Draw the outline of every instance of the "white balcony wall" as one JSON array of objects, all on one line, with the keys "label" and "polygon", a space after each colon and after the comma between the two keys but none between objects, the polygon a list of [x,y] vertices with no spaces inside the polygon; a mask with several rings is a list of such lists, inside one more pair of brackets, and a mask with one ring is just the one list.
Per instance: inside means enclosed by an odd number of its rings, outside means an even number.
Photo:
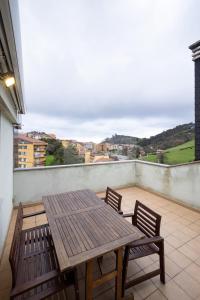
[{"label": "white balcony wall", "polygon": [[198,162],[199,163],[194,163],[177,166],[170,168],[169,181],[170,183],[169,188],[169,197],[173,199],[177,199],[186,204],[195,208],[199,208],[200,210],[200,163]]},{"label": "white balcony wall", "polygon": [[13,206],[12,200],[13,192],[13,127],[11,122],[5,117],[4,113],[0,111],[0,258],[3,249],[4,243],[7,233],[11,215]]},{"label": "white balcony wall", "polygon": [[159,193],[167,195],[169,190],[169,172],[169,166],[159,164],[151,163],[140,161],[139,160],[136,164],[136,171],[135,169],[136,175],[136,180],[135,184],[141,187],[143,187]]},{"label": "white balcony wall", "polygon": [[83,164],[63,166],[48,167],[44,167],[28,169],[18,169],[14,171],[14,205],[18,205],[19,202],[23,202],[23,204],[41,201],[43,195],[59,193],[74,190],[89,188],[97,192],[106,190],[107,185],[116,188],[132,186],[135,181],[135,161],[127,161],[125,162],[99,163],[97,164]]},{"label": "white balcony wall", "polygon": [[138,161],[123,161],[97,164],[86,164],[64,166],[46,167],[32,169],[18,170],[14,170],[14,204],[17,205],[20,201],[26,204],[34,202],[41,201],[42,195],[53,194],[78,189],[89,188],[97,192],[105,190],[107,186],[118,188],[136,185],[152,191],[168,198],[196,208],[200,208],[200,163],[193,163],[175,166],[170,166]]},{"label": "white balcony wall", "polygon": [[168,198],[182,203],[188,206],[200,209],[200,162],[196,162],[192,163],[173,166],[161,165],[152,163],[144,162],[137,162],[136,165],[135,175],[136,180],[135,184],[139,186],[152,191],[160,194]]}]

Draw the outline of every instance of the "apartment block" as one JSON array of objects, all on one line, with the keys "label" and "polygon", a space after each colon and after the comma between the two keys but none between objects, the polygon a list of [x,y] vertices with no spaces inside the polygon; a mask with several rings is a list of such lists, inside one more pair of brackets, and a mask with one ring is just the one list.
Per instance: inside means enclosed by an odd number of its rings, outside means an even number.
[{"label": "apartment block", "polygon": [[16,167],[21,168],[27,168],[34,167],[43,166],[45,165],[46,157],[46,151],[47,143],[43,141],[35,139],[33,139],[25,135],[18,135],[16,138],[17,149],[16,154],[17,152],[16,161]]}]

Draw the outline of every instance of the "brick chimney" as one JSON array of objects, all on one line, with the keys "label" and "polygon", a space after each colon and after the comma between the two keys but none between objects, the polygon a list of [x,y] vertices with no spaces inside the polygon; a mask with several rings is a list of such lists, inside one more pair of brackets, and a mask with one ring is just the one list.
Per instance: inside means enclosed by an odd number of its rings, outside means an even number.
[{"label": "brick chimney", "polygon": [[192,50],[192,60],[194,61],[195,65],[195,160],[200,160],[200,40],[190,46],[189,47],[190,50]]}]

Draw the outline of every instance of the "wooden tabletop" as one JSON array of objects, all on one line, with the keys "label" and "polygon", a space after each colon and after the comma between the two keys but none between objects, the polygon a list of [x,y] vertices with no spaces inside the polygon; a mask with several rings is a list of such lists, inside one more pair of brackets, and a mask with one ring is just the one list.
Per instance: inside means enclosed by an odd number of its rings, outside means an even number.
[{"label": "wooden tabletop", "polygon": [[139,239],[144,236],[139,230],[121,216],[102,200],[96,196],[96,194],[90,190],[81,190],[79,191],[69,192],[60,194],[45,196],[43,197],[43,201],[45,208],[47,217],[50,227],[59,263],[60,269],[62,271],[89,260],[102,255],[108,252],[123,246],[135,240]]}]

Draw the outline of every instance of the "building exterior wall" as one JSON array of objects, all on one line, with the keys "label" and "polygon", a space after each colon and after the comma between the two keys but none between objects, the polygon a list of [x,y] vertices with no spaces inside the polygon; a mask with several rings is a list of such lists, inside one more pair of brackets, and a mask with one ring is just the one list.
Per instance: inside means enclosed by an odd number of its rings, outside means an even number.
[{"label": "building exterior wall", "polygon": [[18,146],[17,165],[19,168],[30,168],[39,166],[43,166],[45,165],[46,157],[46,143],[42,144],[36,144],[20,140],[20,142],[18,142]]},{"label": "building exterior wall", "polygon": [[[15,85],[11,88],[6,88],[4,82],[0,79],[0,259],[3,248],[9,224],[13,206],[13,155],[13,124],[18,123],[18,114],[24,112],[24,106],[22,94],[22,73],[20,69],[21,62],[20,45],[19,18],[18,11],[17,0],[0,0],[0,19],[1,23],[0,30],[0,43],[1,53],[5,54],[0,56],[0,62],[3,67],[1,71],[2,73],[10,72],[14,74],[15,80]],[[15,34],[14,31],[13,25],[15,28]]]},{"label": "building exterior wall", "polygon": [[[29,144],[27,143],[21,144],[22,143],[18,144],[18,166],[21,167],[30,168],[34,166],[34,159],[33,144]],[[25,145],[26,149],[21,149],[21,147],[24,147]],[[25,161],[20,161],[23,160],[24,160],[25,158]],[[23,165],[25,166],[22,166]]]},{"label": "building exterior wall", "polygon": [[1,255],[7,233],[8,228],[12,211],[13,203],[12,204],[13,190],[13,128],[12,124],[6,117],[4,113],[0,110],[0,257]]},{"label": "building exterior wall", "polygon": [[46,147],[47,149],[46,143],[43,145],[33,144],[33,152],[34,162],[33,166],[37,167],[38,166],[45,166],[46,158]]},{"label": "building exterior wall", "polygon": [[200,160],[200,59],[199,57],[196,61],[195,59],[195,160]]}]

